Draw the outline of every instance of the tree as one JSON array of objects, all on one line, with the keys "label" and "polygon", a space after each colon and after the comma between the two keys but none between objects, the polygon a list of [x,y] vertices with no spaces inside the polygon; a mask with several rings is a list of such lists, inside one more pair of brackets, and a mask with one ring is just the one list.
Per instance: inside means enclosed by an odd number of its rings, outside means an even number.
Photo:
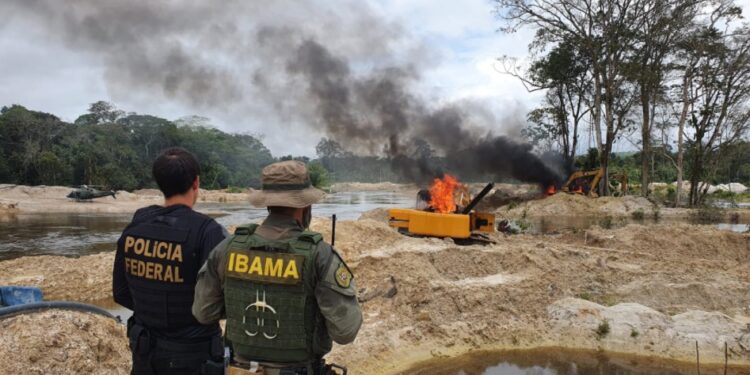
[{"label": "tree", "polygon": [[[600,166],[606,171],[601,186],[601,194],[608,194],[608,178],[607,174],[612,147],[619,134],[629,123],[617,116],[627,113],[632,103],[632,87],[628,86],[624,74],[624,64],[635,41],[635,31],[643,27],[646,10],[643,5],[646,0],[604,0],[596,2],[588,0],[495,0],[497,12],[506,22],[505,32],[513,32],[522,27],[530,27],[536,29],[536,37],[532,45],[539,49],[551,45],[559,45],[566,42],[574,43],[588,62],[588,67],[593,83],[593,91],[590,109],[600,155]],[[602,118],[604,122],[604,141],[602,137]]]},{"label": "tree", "polygon": [[649,195],[649,168],[652,157],[652,142],[653,114],[659,98],[662,94],[663,86],[668,67],[665,63],[684,31],[690,27],[703,1],[689,0],[655,0],[642,4],[645,9],[643,27],[635,30],[635,42],[627,66],[626,76],[638,85],[638,93],[641,109],[641,192],[643,196]]},{"label": "tree", "polygon": [[731,19],[739,15],[740,11],[729,2],[724,2],[714,13],[710,24],[698,31],[690,43],[689,77],[686,81],[688,90],[689,117],[687,121],[691,131],[688,141],[691,156],[689,204],[693,206],[701,204],[708,188],[701,188],[700,183],[718,167],[718,156],[723,149],[743,139],[750,128],[750,30],[747,26],[731,31],[722,31],[715,27],[719,19],[726,18]]},{"label": "tree", "polygon": [[88,113],[79,117],[75,122],[78,125],[112,123],[125,115],[125,112],[116,108],[113,104],[105,101],[97,101],[89,106]]},{"label": "tree", "polygon": [[572,163],[577,149],[579,130],[581,123],[588,112],[587,94],[591,88],[591,80],[588,74],[586,58],[572,41],[566,40],[553,48],[548,54],[533,62],[527,73],[521,74],[512,69],[506,67],[506,71],[521,79],[529,91],[539,90],[543,89],[547,90],[543,106],[531,111],[528,115],[529,120],[535,126],[526,129],[525,135],[537,144],[544,140],[548,140],[559,147],[568,164]]}]

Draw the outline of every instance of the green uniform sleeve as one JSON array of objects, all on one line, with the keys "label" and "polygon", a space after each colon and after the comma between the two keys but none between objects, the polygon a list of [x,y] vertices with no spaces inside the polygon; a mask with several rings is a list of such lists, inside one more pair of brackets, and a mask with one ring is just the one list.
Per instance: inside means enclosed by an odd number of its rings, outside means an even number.
[{"label": "green uniform sleeve", "polygon": [[362,324],[362,313],[356,295],[356,284],[352,273],[339,255],[327,244],[321,243],[318,248],[316,263],[319,280],[315,289],[315,295],[320,311],[325,318],[329,335],[337,344],[348,344],[354,340]]},{"label": "green uniform sleeve", "polygon": [[192,312],[194,316],[200,323],[205,324],[213,323],[225,318],[224,292],[223,291],[224,272],[226,265],[225,261],[226,248],[232,238],[230,237],[220,242],[211,252],[206,261],[198,272],[192,308]]}]

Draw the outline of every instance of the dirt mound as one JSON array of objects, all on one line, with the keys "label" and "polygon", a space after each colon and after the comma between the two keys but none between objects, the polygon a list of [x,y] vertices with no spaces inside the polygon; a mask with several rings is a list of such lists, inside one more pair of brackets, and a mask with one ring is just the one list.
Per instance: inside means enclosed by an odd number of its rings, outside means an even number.
[{"label": "dirt mound", "polygon": [[15,316],[0,321],[0,373],[7,374],[128,374],[130,370],[130,352],[128,348],[124,325],[120,324],[109,318],[87,313],[58,310],[50,310],[42,312]]},{"label": "dirt mound", "polygon": [[594,227],[586,231],[585,238],[588,245],[638,252],[650,253],[655,259],[664,260],[668,259],[703,258],[708,257],[739,262],[750,262],[750,234],[735,233],[718,229],[712,226],[702,225],[676,224],[642,225],[630,224],[626,226],[612,230]]},{"label": "dirt mound", "polygon": [[608,307],[587,301],[573,298],[566,298],[551,304],[548,310],[554,334],[563,337],[573,337],[580,342],[578,346],[617,351],[637,351],[643,342],[649,342],[653,346],[657,343],[669,345],[653,351],[659,355],[687,358],[695,355],[695,345],[698,344],[702,360],[712,360],[720,363],[724,356],[724,344],[727,343],[728,350],[735,355],[746,356],[750,355],[750,334],[746,330],[746,325],[722,313],[691,310],[673,317],[636,303],[623,303]]},{"label": "dirt mound", "polygon": [[85,302],[91,302],[111,298],[112,294],[111,284],[112,282],[111,275],[114,258],[114,252],[110,252],[73,258],[58,256],[43,256],[23,257],[6,261],[0,262],[0,285],[13,285],[36,286],[42,289],[45,300],[65,300]]},{"label": "dirt mound", "polygon": [[559,193],[554,195],[513,205],[502,207],[496,211],[497,214],[509,217],[520,217],[527,216],[531,217],[544,216],[577,216],[596,215],[627,216],[638,210],[642,211],[647,215],[652,214],[655,209],[654,204],[642,197],[629,196],[621,197],[610,197],[592,198],[576,194]]},{"label": "dirt mound", "polygon": [[[395,245],[400,241],[404,241],[406,237],[398,233],[383,222],[370,219],[362,219],[354,221],[341,221],[337,222],[335,248],[347,261],[363,254],[378,249]],[[321,233],[327,242],[331,243],[331,221],[320,218],[314,218],[311,224],[311,230]]]},{"label": "dirt mound", "polygon": [[377,209],[370,210],[362,213],[359,219],[360,220],[368,219],[386,223],[389,221],[389,216],[388,209],[384,208],[375,208]]}]

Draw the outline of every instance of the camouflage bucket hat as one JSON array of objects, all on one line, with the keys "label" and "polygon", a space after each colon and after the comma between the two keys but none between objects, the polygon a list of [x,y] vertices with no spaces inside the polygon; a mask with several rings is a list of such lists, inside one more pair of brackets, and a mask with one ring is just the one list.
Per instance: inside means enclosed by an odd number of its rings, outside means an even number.
[{"label": "camouflage bucket hat", "polygon": [[323,191],[312,186],[308,171],[304,163],[297,161],[283,161],[266,166],[262,172],[262,190],[252,190],[250,193],[250,203],[256,207],[263,207],[276,206],[302,208],[318,202],[326,195]]}]

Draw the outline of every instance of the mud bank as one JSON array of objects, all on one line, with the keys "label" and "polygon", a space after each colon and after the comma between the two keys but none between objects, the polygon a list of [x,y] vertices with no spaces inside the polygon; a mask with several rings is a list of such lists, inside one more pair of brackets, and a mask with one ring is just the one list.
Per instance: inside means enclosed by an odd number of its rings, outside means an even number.
[{"label": "mud bank", "polygon": [[93,314],[60,310],[49,310],[42,312],[16,316],[0,320],[0,374],[130,374],[130,357],[124,325],[118,323],[111,319]]},{"label": "mud bank", "polygon": [[[95,199],[91,201],[77,202],[66,197],[74,189],[69,187],[53,186],[0,185],[0,213],[110,213],[131,213],[142,207],[153,204],[159,204],[163,202],[163,197],[159,191],[155,189],[139,190],[134,192],[116,191],[116,198],[109,196]],[[238,193],[231,193],[224,191],[200,190],[199,197],[199,202],[214,202],[219,203],[248,201],[248,192]]]},{"label": "mud bank", "polygon": [[349,182],[342,182],[338,183],[334,183],[329,189],[333,192],[351,192],[374,191],[386,192],[407,193],[415,193],[420,189],[416,186],[411,184],[403,184],[387,182],[375,183]]},{"label": "mud bank", "polygon": [[[678,225],[630,225],[614,230],[596,229],[553,235],[495,236],[496,245],[457,246],[450,239],[402,237],[380,220],[370,219],[381,215],[366,215],[362,220],[338,222],[336,245],[356,275],[365,321],[357,340],[347,347],[336,346],[329,359],[346,364],[353,374],[394,374],[408,369],[418,362],[483,350],[516,349],[557,346],[570,348],[603,350],[689,361],[694,361],[695,340],[699,342],[702,363],[724,363],[724,346],[727,342],[730,364],[750,365],[750,344],[747,324],[750,320],[750,274],[746,271],[750,260],[750,235],[721,231],[708,226]],[[73,259],[57,257],[26,257],[0,263],[0,283],[16,282],[41,286],[49,298],[91,301],[110,296],[111,253]],[[312,228],[330,238],[330,222],[315,218]],[[604,332],[604,322],[610,327]]]}]

